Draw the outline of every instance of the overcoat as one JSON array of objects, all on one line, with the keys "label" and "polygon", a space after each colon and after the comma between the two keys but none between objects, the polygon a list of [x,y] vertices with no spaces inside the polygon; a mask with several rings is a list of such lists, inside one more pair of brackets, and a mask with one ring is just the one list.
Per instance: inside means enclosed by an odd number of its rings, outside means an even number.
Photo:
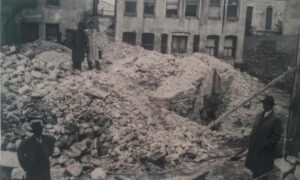
[{"label": "overcoat", "polygon": [[49,157],[52,156],[54,149],[54,144],[55,140],[54,138],[50,136],[42,135],[41,140],[42,138],[42,142],[38,142],[34,136],[24,140],[20,145],[17,151],[18,159],[22,168],[26,171],[27,176],[26,180],[49,180],[51,179],[50,172],[50,162]]},{"label": "overcoat", "polygon": [[280,139],[282,128],[282,123],[280,119],[276,115],[272,109],[272,112],[265,117],[263,112],[258,114],[252,131],[249,140],[249,147],[246,162],[246,167],[250,169],[255,177],[262,175],[268,172],[273,170],[274,166],[274,160],[276,145]]},{"label": "overcoat", "polygon": [[84,54],[86,50],[88,38],[86,33],[82,30],[78,29],[77,30],[73,32],[71,41],[72,43],[72,58],[73,62],[79,62],[81,63],[84,59]]}]

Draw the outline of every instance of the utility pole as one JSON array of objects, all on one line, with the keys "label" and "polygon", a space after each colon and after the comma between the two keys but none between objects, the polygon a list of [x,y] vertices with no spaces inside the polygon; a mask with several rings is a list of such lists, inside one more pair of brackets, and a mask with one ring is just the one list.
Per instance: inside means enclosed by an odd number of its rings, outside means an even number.
[{"label": "utility pole", "polygon": [[300,151],[300,144],[298,143],[296,143],[300,141],[300,94],[300,68],[299,70],[300,64],[300,31],[298,31],[298,35],[297,60],[296,67],[297,65],[298,69],[295,73],[294,84],[292,96],[291,110],[288,128],[288,136],[293,139],[292,147],[290,147],[293,152],[291,153],[299,153]]}]

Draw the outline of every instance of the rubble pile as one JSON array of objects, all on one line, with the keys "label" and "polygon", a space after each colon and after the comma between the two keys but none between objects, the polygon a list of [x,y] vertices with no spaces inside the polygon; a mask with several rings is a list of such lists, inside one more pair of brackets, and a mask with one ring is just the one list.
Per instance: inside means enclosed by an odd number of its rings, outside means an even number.
[{"label": "rubble pile", "polygon": [[[211,151],[219,148],[217,140],[228,135],[227,133],[217,133],[209,132],[200,137],[197,135],[203,126],[195,121],[189,119],[170,107],[171,103],[180,104],[176,97],[185,97],[189,103],[196,101],[201,104],[202,95],[200,91],[212,88],[205,83],[210,83],[211,75],[216,73],[220,79],[220,96],[223,100],[224,105],[220,108],[218,113],[222,113],[247,97],[256,88],[260,86],[258,81],[240,73],[227,64],[207,55],[201,54],[186,55],[181,58],[177,58],[172,55],[164,55],[138,47],[121,44],[114,45],[110,50],[104,51],[103,60],[107,65],[101,72],[95,71],[85,71],[78,75],[72,75],[71,70],[70,51],[58,45],[52,44],[47,46],[46,42],[40,41],[26,45],[26,47],[45,47],[42,51],[37,50],[27,54],[25,48],[14,54],[6,55],[2,54],[2,104],[1,108],[2,128],[2,149],[12,151],[16,150],[20,140],[31,135],[29,121],[36,119],[42,119],[46,125],[45,132],[54,136],[56,140],[54,156],[51,162],[56,179],[68,179],[68,177],[102,178],[108,173],[126,173],[131,172],[136,175],[141,175],[147,172],[157,172],[164,169],[171,169],[175,167],[184,167],[188,163],[197,163],[211,157],[221,156],[225,154],[207,154]],[[258,111],[254,108],[242,107],[242,113],[250,111],[249,116]],[[176,109],[186,108],[188,112],[196,107],[187,107],[187,103]],[[232,119],[239,116],[238,112]]]}]

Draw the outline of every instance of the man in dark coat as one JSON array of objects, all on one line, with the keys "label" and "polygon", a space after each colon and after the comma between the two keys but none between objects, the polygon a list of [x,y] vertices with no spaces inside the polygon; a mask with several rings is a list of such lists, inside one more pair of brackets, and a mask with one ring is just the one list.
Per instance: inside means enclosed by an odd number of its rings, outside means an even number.
[{"label": "man in dark coat", "polygon": [[[273,96],[266,96],[264,100],[262,100],[263,104],[264,111],[258,114],[256,120],[255,124],[250,136],[249,143],[249,147],[246,162],[246,167],[252,171],[254,178],[259,177],[273,170],[274,166],[274,162],[275,150],[277,144],[280,139],[281,135],[282,124],[280,119],[275,115],[273,108],[275,104]],[[268,176],[265,176],[262,179],[268,180]]]},{"label": "man in dark coat", "polygon": [[55,139],[50,136],[42,135],[42,125],[40,121],[33,120],[31,124],[32,130],[34,135],[22,141],[17,151],[18,159],[22,168],[23,168],[26,173],[26,180],[51,180],[50,171],[50,162],[49,157],[52,156],[54,149],[54,145]]},{"label": "man in dark coat", "polygon": [[72,49],[72,56],[73,68],[79,70],[81,70],[81,64],[84,60],[84,54],[86,50],[87,46],[87,39],[88,41],[87,35],[84,31],[84,25],[81,21],[78,25],[78,29],[77,30],[73,32],[71,41]]}]

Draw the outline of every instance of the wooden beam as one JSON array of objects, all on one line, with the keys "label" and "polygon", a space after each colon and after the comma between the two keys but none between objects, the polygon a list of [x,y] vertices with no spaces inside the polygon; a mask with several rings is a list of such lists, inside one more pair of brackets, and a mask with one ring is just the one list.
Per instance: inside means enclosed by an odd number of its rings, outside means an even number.
[{"label": "wooden beam", "polygon": [[216,120],[209,124],[201,130],[202,130],[199,135],[201,135],[205,132],[209,130],[211,128],[225,120],[228,116],[235,112],[241,107],[242,107],[249,102],[255,98],[260,94],[264,92],[270,88],[284,78],[289,74],[295,72],[298,68],[296,67],[292,67],[294,68],[291,68],[286,72],[276,78],[263,88],[257,92],[241,103],[232,109],[228,111],[222,115]]}]

